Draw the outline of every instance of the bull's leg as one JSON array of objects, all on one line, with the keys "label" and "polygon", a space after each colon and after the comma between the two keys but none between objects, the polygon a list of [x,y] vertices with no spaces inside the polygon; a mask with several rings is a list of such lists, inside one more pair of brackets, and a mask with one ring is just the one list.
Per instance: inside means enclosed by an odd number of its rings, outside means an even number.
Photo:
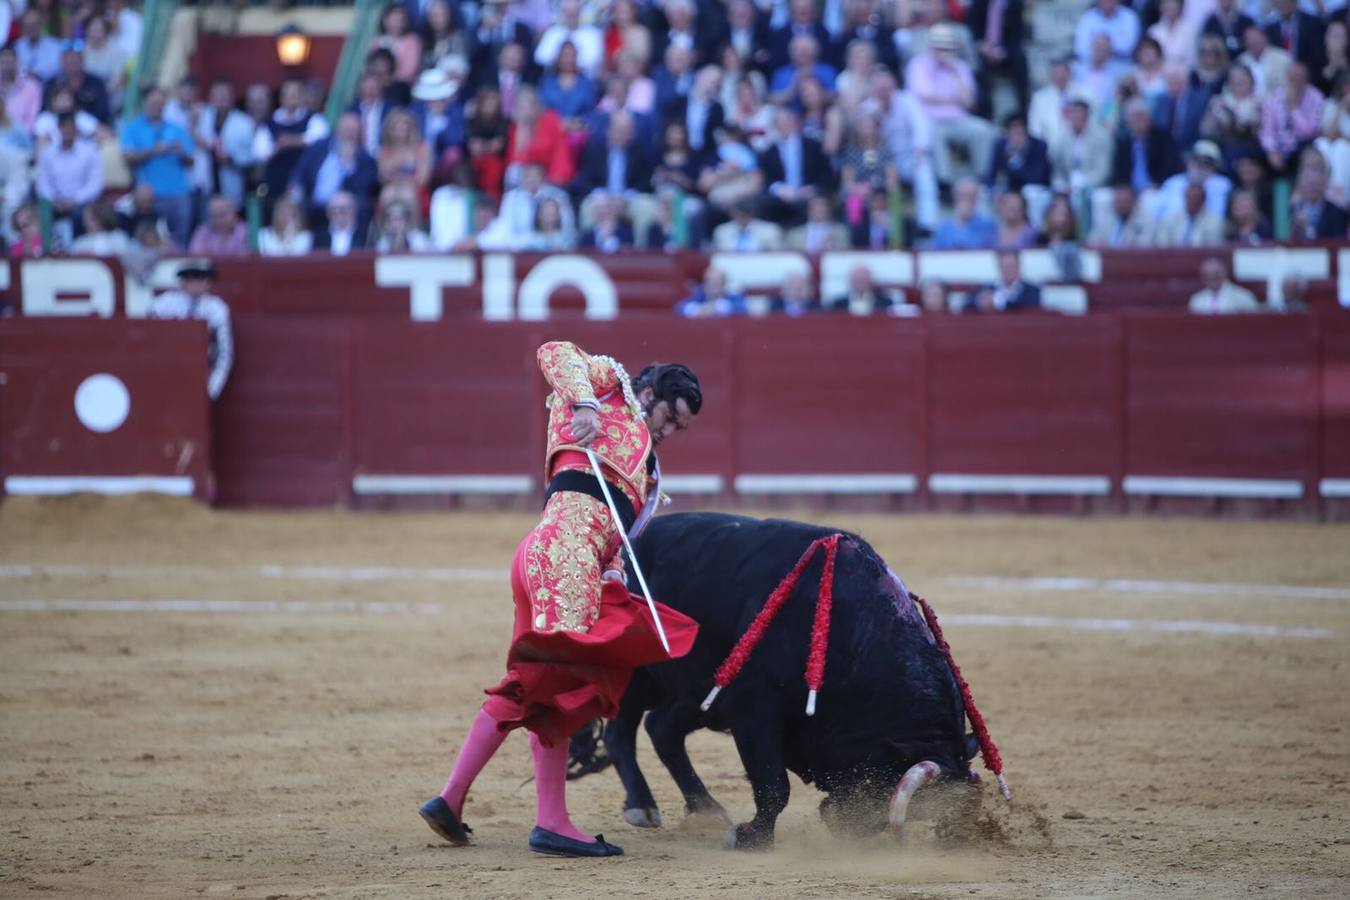
[{"label": "bull's leg", "polygon": [[727,848],[744,849],[770,849],[773,845],[776,820],[788,803],[789,783],[782,752],[781,720],[776,711],[759,708],[755,713],[738,715],[732,731],[741,759],[751,783],[756,809],[754,818],[749,822],[738,824],[727,836]]},{"label": "bull's leg", "polygon": [[685,741],[688,735],[703,726],[701,711],[694,704],[684,703],[659,707],[650,711],[646,719],[645,726],[659,757],[680,789],[685,800],[686,812],[690,814],[712,814],[731,824],[730,820],[721,804],[714,799],[696,772],[688,755]]},{"label": "bull's leg", "polygon": [[625,694],[616,717],[607,724],[604,735],[605,746],[625,789],[624,818],[629,824],[639,827],[659,827],[661,823],[660,812],[636,757],[636,733],[645,709],[645,697],[636,679]]}]

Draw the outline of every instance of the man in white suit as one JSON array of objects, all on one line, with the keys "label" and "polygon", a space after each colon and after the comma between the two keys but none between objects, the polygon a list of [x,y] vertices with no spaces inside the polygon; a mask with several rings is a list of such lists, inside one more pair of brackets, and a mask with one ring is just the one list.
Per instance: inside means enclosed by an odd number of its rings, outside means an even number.
[{"label": "man in white suit", "polygon": [[731,220],[714,229],[712,243],[717,252],[754,252],[780,250],[783,246],[782,230],[775,224],[755,218],[753,214],[755,202],[753,198],[743,198],[735,203],[731,210]]},{"label": "man in white suit", "polygon": [[1218,257],[1209,257],[1201,264],[1200,275],[1203,287],[1189,299],[1189,312],[1197,314],[1224,314],[1258,312],[1261,307],[1252,292],[1228,280],[1228,271],[1223,261]]},{"label": "man in white suit", "polygon": [[1192,182],[1185,188],[1184,207],[1164,219],[1157,231],[1155,245],[1163,247],[1203,247],[1220,245],[1224,240],[1224,223],[1208,209],[1206,199],[1207,193],[1204,184]]}]

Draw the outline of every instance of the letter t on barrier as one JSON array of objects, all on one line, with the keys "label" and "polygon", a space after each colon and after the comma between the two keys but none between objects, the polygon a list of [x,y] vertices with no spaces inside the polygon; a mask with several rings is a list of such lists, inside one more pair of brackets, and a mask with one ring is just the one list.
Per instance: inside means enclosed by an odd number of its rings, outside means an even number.
[{"label": "letter t on barrier", "polygon": [[448,287],[469,287],[475,283],[474,259],[467,256],[438,256],[432,257],[389,256],[378,258],[375,263],[375,284],[381,287],[410,287],[410,318],[415,321],[440,321],[443,315],[443,288]]}]

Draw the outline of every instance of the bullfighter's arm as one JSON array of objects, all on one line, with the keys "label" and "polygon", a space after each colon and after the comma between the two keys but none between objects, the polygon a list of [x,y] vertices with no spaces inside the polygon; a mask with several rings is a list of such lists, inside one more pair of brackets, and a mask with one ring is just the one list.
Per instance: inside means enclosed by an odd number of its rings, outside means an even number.
[{"label": "bullfighter's arm", "polygon": [[618,377],[611,364],[592,357],[570,342],[547,342],[537,350],[537,360],[542,373],[559,398],[572,407],[587,406],[596,410],[599,406],[597,397],[607,394],[619,387]]}]

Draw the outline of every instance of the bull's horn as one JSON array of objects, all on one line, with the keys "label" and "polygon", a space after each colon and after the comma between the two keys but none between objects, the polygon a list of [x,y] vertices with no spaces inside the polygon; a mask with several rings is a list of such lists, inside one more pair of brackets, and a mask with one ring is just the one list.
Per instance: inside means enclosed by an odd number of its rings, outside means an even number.
[{"label": "bull's horn", "polygon": [[930,761],[922,761],[912,766],[900,779],[890,806],[889,817],[889,827],[898,835],[904,826],[910,801],[919,788],[938,778],[940,774],[940,768],[937,763]]}]

